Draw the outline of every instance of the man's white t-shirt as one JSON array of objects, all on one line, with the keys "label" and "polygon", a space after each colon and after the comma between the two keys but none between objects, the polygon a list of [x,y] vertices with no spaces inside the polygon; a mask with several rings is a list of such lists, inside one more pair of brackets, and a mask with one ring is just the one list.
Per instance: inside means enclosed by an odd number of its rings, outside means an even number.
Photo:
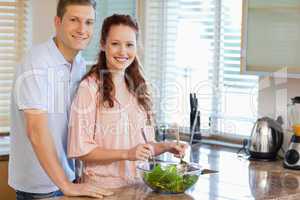
[{"label": "man's white t-shirt", "polygon": [[41,166],[27,136],[23,113],[23,109],[38,109],[46,111],[48,116],[48,124],[61,165],[70,181],[74,180],[75,176],[74,171],[74,161],[67,158],[67,146],[68,122],[70,105],[80,80],[85,72],[86,65],[80,54],[76,56],[72,64],[67,62],[52,39],[31,49],[24,58],[22,64],[17,66],[11,100],[11,125],[10,140],[9,171],[9,185],[16,190],[33,193],[48,193],[58,190]]}]

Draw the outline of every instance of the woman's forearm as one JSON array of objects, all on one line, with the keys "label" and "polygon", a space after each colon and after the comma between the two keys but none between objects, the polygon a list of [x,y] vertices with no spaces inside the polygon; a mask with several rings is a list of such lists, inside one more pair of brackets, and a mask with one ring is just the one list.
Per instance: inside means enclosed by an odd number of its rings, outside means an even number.
[{"label": "woman's forearm", "polygon": [[106,149],[102,149],[104,148],[97,147],[87,154],[78,158],[81,160],[86,161],[96,161],[103,164],[109,164],[116,161],[124,160],[128,160],[128,150],[122,150]]}]

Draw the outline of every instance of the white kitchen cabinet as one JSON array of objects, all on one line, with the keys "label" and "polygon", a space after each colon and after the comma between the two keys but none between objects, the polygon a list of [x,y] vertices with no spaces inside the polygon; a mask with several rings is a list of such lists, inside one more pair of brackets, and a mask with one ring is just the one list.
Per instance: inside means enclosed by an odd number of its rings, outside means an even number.
[{"label": "white kitchen cabinet", "polygon": [[268,75],[273,74],[281,76],[294,77],[300,77],[300,58],[299,54],[300,50],[300,1],[290,0],[243,0],[242,40],[241,71],[243,73],[249,74]]}]

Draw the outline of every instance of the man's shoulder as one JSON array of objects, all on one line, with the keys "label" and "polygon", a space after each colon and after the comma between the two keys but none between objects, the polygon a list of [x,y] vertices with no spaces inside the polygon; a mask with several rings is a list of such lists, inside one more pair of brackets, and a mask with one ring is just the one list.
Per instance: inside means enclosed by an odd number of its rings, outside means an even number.
[{"label": "man's shoulder", "polygon": [[45,42],[41,43],[40,43],[32,46],[30,50],[31,53],[39,55],[43,55],[43,54],[47,53],[48,49],[48,41]]},{"label": "man's shoulder", "polygon": [[41,58],[49,57],[49,47],[48,42],[49,44],[48,40],[47,42],[42,43],[34,45],[35,46],[32,46],[28,53],[30,54],[28,55],[34,56],[34,59],[38,59],[37,60]]},{"label": "man's shoulder", "polygon": [[24,64],[30,64],[34,66],[39,66],[41,67],[48,63],[51,58],[49,51],[48,42],[44,42],[44,43],[37,44],[32,46],[23,57],[22,62]]},{"label": "man's shoulder", "polygon": [[30,53],[34,52],[37,53],[43,53],[38,51],[45,50],[46,50],[49,45],[49,40],[47,40],[39,43],[34,44],[31,46],[30,47],[27,52],[27,54]]}]

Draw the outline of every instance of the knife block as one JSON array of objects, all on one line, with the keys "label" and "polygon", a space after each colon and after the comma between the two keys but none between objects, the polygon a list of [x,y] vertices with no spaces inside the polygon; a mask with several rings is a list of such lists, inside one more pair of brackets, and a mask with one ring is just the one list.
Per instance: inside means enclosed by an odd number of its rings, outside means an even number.
[{"label": "knife block", "polygon": [[189,139],[192,141],[192,144],[198,143],[201,139],[202,137],[201,138],[200,123],[200,111],[196,111],[192,112],[191,110],[190,117],[190,137],[193,137]]}]

